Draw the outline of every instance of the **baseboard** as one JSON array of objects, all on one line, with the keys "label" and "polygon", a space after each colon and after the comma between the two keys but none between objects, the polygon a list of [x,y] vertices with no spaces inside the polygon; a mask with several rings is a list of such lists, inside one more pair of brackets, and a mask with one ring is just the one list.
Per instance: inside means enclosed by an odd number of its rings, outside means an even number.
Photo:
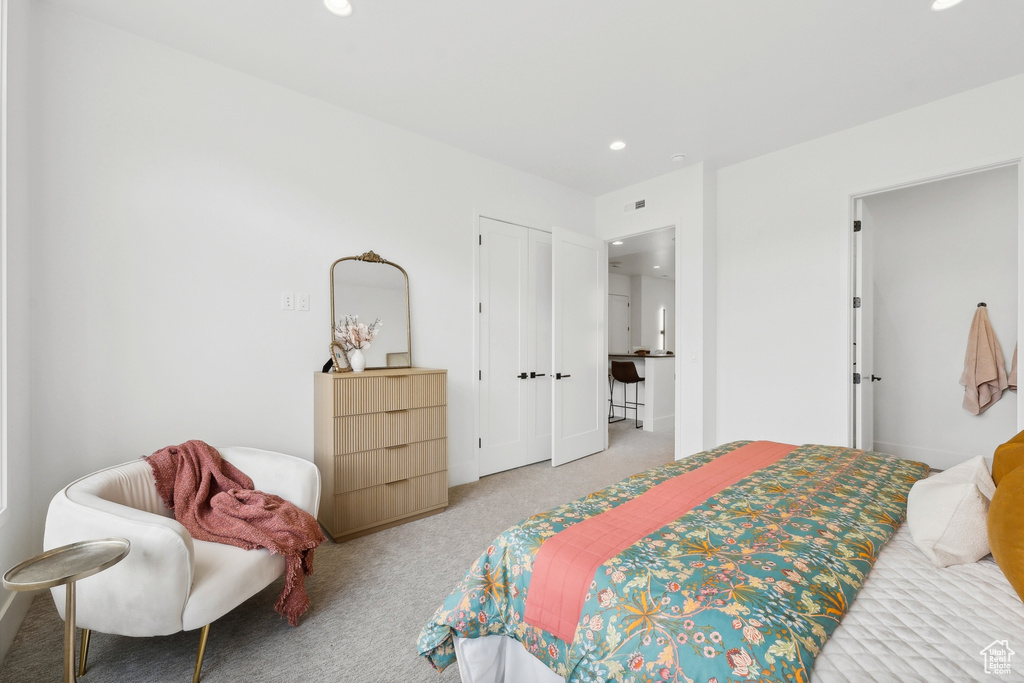
[{"label": "baseboard", "polygon": [[673,413],[668,415],[657,418],[653,421],[653,431],[666,431],[674,429],[675,423],[675,417]]},{"label": "baseboard", "polygon": [[0,610],[0,662],[4,659],[31,605],[34,592],[9,592],[9,598]]},{"label": "baseboard", "polygon": [[477,463],[464,461],[450,461],[448,465],[448,471],[449,487],[474,482],[479,480],[479,467]]}]

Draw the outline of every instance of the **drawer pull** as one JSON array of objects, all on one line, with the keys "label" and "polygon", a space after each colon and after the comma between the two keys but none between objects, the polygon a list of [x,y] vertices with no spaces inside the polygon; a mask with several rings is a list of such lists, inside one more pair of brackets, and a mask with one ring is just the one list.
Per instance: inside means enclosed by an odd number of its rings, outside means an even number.
[{"label": "drawer pull", "polygon": [[411,445],[409,444],[400,444],[402,445],[388,446],[387,445],[386,450],[391,451],[395,450],[399,450],[407,448]]},{"label": "drawer pull", "polygon": [[398,409],[394,410],[386,411],[386,414],[390,415],[400,413],[404,413],[409,412],[408,409]]},{"label": "drawer pull", "polygon": [[404,479],[398,480],[390,482],[388,482],[384,485],[388,486],[391,486],[399,484],[406,482],[410,480],[410,478],[406,478]]}]

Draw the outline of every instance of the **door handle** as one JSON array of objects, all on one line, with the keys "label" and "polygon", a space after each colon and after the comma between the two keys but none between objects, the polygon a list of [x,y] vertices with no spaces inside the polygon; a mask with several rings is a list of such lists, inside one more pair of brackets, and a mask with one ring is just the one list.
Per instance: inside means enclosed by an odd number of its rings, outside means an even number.
[{"label": "door handle", "polygon": [[546,374],[542,373],[531,372],[530,374],[530,378],[542,377]]},{"label": "door handle", "polygon": [[572,376],[569,374],[556,373],[555,377],[556,381],[564,378],[569,378]]},{"label": "door handle", "polygon": [[874,375],[872,374],[870,378],[871,380],[871,382],[880,381],[882,380],[882,378]]},{"label": "door handle", "polygon": [[529,377],[528,376],[526,372],[523,372],[516,376],[520,379],[526,379]]}]

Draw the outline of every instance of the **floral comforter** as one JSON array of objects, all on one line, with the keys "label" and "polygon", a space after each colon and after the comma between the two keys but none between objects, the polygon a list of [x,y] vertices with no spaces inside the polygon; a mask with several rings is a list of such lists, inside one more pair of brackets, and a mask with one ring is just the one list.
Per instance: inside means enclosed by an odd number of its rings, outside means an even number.
[{"label": "floral comforter", "polygon": [[636,475],[603,490],[528,519],[501,534],[472,567],[420,633],[419,650],[440,671],[455,661],[453,635],[468,638],[500,633],[522,642],[529,652],[570,683],[610,681],[637,682],[662,681],[808,681],[814,659],[856,595],[883,546],[905,517],[907,493],[914,482],[928,473],[927,465],[880,454],[830,446],[806,445],[714,495],[677,520],[646,536],[599,568],[586,597],[573,642],[564,641],[523,621],[534,556],[544,540],[577,522],[610,509],[683,472],[690,471],[748,442],[735,442]]}]

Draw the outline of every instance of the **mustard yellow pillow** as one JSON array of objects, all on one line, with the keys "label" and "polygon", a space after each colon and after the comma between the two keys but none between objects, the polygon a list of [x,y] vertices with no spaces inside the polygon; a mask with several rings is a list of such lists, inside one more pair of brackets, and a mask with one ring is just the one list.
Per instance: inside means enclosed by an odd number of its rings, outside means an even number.
[{"label": "mustard yellow pillow", "polygon": [[1007,442],[997,447],[993,459],[992,476],[997,485],[1004,476],[1024,463],[1024,430]]},{"label": "mustard yellow pillow", "polygon": [[987,523],[989,542],[993,557],[1019,596],[1024,600],[1024,525],[1020,524],[1021,514],[1024,509],[1024,468],[1017,468],[1004,476],[991,500]]}]

